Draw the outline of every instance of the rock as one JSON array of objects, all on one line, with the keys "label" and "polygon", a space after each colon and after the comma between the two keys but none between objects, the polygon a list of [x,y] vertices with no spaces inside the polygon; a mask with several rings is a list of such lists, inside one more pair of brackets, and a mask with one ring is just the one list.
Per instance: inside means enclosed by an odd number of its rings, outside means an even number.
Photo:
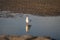
[{"label": "rock", "polygon": [[33,36],[29,35],[24,35],[20,37],[22,38],[20,39],[27,40],[33,38]]},{"label": "rock", "polygon": [[13,36],[9,35],[0,35],[0,40],[56,40],[56,39],[49,37],[42,37],[38,36],[26,35],[16,36],[18,35],[11,35]]},{"label": "rock", "polygon": [[32,38],[32,36],[30,35],[23,35],[21,36],[9,36],[9,40],[26,40]]},{"label": "rock", "polygon": [[10,34],[9,39],[10,40],[20,40],[20,36],[13,35],[11,36]]},{"label": "rock", "polygon": [[0,35],[0,40],[9,40],[7,36],[5,35]]},{"label": "rock", "polygon": [[38,37],[32,40],[52,40],[47,38],[42,37]]}]

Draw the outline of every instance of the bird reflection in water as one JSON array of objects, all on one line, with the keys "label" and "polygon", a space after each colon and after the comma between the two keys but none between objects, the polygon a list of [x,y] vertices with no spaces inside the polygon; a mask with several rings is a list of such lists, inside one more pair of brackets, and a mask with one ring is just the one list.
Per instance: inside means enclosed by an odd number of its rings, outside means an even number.
[{"label": "bird reflection in water", "polygon": [[29,31],[31,27],[31,25],[26,25],[26,32],[30,32]]}]

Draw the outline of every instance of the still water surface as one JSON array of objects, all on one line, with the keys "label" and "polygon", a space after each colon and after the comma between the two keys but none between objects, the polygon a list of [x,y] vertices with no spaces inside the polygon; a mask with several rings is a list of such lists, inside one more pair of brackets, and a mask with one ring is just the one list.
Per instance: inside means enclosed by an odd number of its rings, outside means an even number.
[{"label": "still water surface", "polygon": [[[32,22],[28,23],[32,25],[30,30],[29,33],[30,34],[36,36],[50,36],[57,39],[58,40],[60,40],[60,16],[52,17],[45,17],[39,16],[29,15],[28,13],[29,18],[31,21]],[[27,14],[23,14],[21,17],[18,15],[14,16],[16,17],[10,18],[0,18],[0,34],[12,35],[16,34],[14,35],[21,35],[26,34],[25,28],[26,24],[25,19]]]}]

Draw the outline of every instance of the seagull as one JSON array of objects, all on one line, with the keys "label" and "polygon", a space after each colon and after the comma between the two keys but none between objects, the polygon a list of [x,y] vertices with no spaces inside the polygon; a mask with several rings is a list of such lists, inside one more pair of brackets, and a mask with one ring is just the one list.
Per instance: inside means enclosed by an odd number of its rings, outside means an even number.
[{"label": "seagull", "polygon": [[[29,19],[27,15],[26,18],[26,32],[29,32],[29,30],[31,26],[30,24],[29,26]],[[30,21],[31,23],[31,20]]]}]

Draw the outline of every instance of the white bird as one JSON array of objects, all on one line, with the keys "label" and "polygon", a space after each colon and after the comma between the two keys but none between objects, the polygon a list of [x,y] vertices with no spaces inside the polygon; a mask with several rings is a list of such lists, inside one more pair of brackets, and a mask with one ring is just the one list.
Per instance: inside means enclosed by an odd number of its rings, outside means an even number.
[{"label": "white bird", "polygon": [[[29,30],[31,27],[30,23],[29,25],[29,19],[27,15],[26,18],[26,32],[29,32]],[[30,21],[31,23],[31,20]]]},{"label": "white bird", "polygon": [[26,32],[30,31],[29,30],[28,23],[29,23],[28,16],[26,18]]},{"label": "white bird", "polygon": [[29,23],[29,20],[27,15],[26,19],[26,23]]}]

